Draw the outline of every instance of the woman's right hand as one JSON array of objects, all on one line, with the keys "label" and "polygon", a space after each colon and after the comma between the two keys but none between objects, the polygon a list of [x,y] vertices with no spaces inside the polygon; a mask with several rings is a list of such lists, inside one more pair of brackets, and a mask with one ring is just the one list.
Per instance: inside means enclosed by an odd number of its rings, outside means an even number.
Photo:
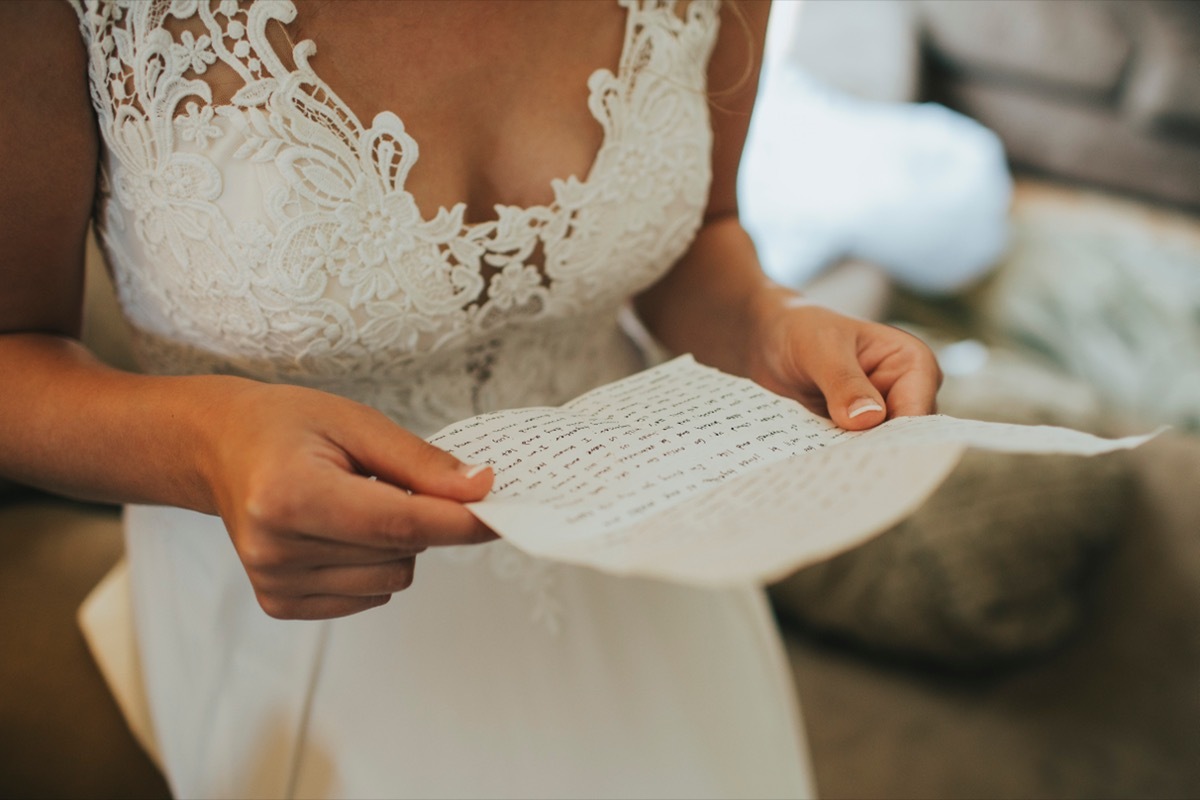
[{"label": "woman's right hand", "polygon": [[497,537],[462,505],[485,497],[494,479],[490,468],[471,467],[401,428],[378,411],[346,399],[306,388],[255,383],[241,386],[220,409],[204,470],[206,481],[262,608],[273,618],[318,619],[348,615],[387,603],[393,593],[407,588],[413,579],[416,554],[431,546],[481,543]]},{"label": "woman's right hand", "polygon": [[98,158],[97,125],[87,90],[88,57],[74,12],[64,3],[0,3],[0,72],[12,76],[0,115],[0,429],[0,473],[30,485],[90,500],[170,505],[221,514],[263,609],[275,617],[318,618],[346,615],[381,604],[412,581],[414,556],[427,546],[482,542],[495,536],[461,505],[485,496],[493,481],[489,470],[469,476],[457,460],[408,433],[366,406],[312,390],[260,384],[226,376],[150,377],[117,372],[102,366],[76,343],[82,316],[84,241],[94,203]]}]

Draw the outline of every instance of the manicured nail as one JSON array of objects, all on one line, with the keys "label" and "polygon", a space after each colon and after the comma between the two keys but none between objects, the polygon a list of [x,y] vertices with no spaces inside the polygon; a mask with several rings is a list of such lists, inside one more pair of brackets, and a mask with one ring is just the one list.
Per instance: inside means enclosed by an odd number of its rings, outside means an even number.
[{"label": "manicured nail", "polygon": [[881,412],[885,409],[876,402],[868,398],[860,398],[851,404],[849,408],[848,417],[852,419],[865,413],[872,412]]},{"label": "manicured nail", "polygon": [[467,479],[472,479],[483,471],[491,468],[489,464],[470,465],[466,464],[462,464],[459,468],[463,475]]}]

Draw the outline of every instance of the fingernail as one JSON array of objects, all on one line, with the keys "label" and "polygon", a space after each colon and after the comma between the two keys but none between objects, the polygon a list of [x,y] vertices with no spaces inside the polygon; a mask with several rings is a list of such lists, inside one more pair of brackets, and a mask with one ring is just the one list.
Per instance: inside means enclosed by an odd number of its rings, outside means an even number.
[{"label": "fingernail", "polygon": [[469,479],[473,478],[485,470],[492,468],[487,464],[472,465],[466,464],[460,464],[459,469],[462,473],[465,479]]},{"label": "fingernail", "polygon": [[848,417],[852,419],[865,413],[872,412],[881,412],[885,409],[876,402],[869,398],[860,398],[849,405]]}]

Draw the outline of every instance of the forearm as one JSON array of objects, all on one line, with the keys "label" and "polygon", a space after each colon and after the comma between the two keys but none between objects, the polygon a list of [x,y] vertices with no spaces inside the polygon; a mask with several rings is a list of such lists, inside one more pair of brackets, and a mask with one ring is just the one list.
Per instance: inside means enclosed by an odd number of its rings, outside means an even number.
[{"label": "forearm", "polygon": [[214,514],[216,508],[205,472],[211,460],[212,433],[220,423],[223,399],[251,384],[246,380],[222,376],[178,377],[141,376],[118,371],[99,363],[79,342],[56,335],[0,334],[0,474],[31,485],[82,499],[174,505]]},{"label": "forearm", "polygon": [[700,361],[734,374],[747,375],[749,362],[756,355],[745,351],[747,344],[755,339],[752,329],[761,322],[765,304],[778,303],[797,295],[769,280],[763,273],[752,241],[735,216],[728,215],[709,222],[700,231],[690,249],[666,276],[636,298],[636,308],[643,322],[655,337],[674,352],[690,352]]}]

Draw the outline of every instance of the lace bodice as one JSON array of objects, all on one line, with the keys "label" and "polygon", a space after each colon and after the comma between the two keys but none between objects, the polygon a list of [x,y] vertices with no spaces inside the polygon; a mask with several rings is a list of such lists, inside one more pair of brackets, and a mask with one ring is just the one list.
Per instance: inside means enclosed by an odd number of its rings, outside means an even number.
[{"label": "lace bodice", "polygon": [[[588,82],[590,111],[603,128],[603,141],[587,176],[554,181],[551,204],[527,207],[497,206],[492,222],[467,223],[462,202],[424,218],[404,184],[421,151],[396,112],[360,121],[310,64],[316,46],[301,39],[285,54],[272,47],[267,26],[292,23],[298,11],[288,0],[169,0],[77,4],[89,56],[90,87],[103,144],[97,219],[99,232],[143,367],[160,373],[226,372],[314,386],[369,402],[420,434],[479,411],[511,405],[556,403],[636,368],[638,356],[616,323],[627,297],[654,282],[684,252],[699,226],[708,191],[711,144],[704,74],[718,24],[713,4],[622,1],[628,15],[619,69],[596,69]],[[237,85],[219,101],[207,76],[217,69],[236,75]]]}]

